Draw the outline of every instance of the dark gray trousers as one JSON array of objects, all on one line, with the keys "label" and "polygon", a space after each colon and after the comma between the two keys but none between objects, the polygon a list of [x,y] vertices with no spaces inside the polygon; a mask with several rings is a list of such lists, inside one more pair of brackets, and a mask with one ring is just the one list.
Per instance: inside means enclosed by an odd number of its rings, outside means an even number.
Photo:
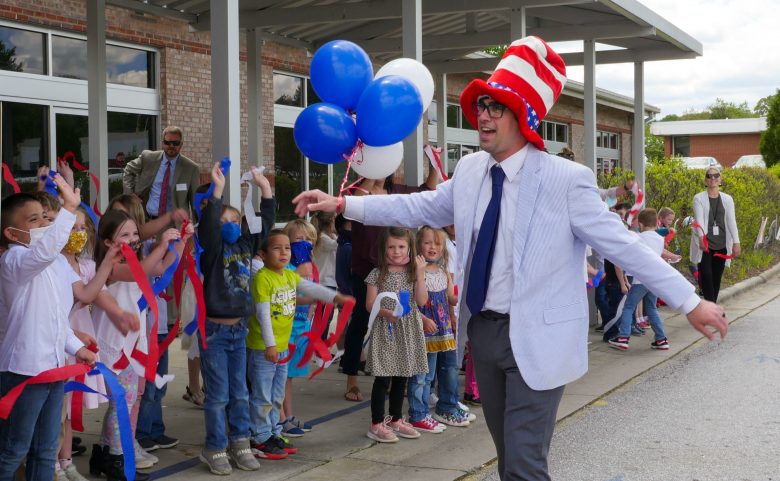
[{"label": "dark gray trousers", "polygon": [[484,416],[496,448],[498,460],[498,473],[502,481],[550,481],[547,459],[558,407],[564,391],[563,386],[551,390],[537,391],[530,388],[523,379],[515,362],[509,339],[509,319],[482,314],[472,317],[468,325],[468,335],[471,343],[474,365]]}]

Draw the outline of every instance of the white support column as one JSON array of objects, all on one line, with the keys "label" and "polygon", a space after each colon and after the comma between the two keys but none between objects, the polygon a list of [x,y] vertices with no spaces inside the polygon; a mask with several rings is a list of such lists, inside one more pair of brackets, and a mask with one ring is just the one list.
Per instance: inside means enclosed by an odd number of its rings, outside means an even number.
[{"label": "white support column", "polygon": [[240,178],[241,145],[240,140],[240,81],[239,58],[239,0],[210,0],[211,14],[210,20],[211,32],[211,62],[212,66],[211,79],[212,123],[212,162],[228,156],[232,163],[226,185],[225,201],[231,205],[238,207],[241,201]]},{"label": "white support column", "polygon": [[[422,62],[422,0],[402,0],[402,34],[403,56]],[[409,185],[418,185],[422,183],[423,177],[423,147],[424,143],[422,122],[420,123],[414,132],[404,140],[404,161],[405,183]]]},{"label": "white support column", "polygon": [[585,40],[584,45],[584,148],[585,146],[583,164],[590,168],[595,172],[596,168],[596,99],[595,76],[595,41],[591,40]]},{"label": "white support column", "polygon": [[91,206],[97,199],[100,210],[105,210],[108,204],[108,156],[107,133],[107,108],[105,22],[105,0],[87,0],[87,46],[88,68],[88,135],[89,169],[98,179],[103,187],[99,193],[99,198],[95,199],[97,195],[93,184],[90,191]]},{"label": "white support column", "polygon": [[510,43],[513,41],[527,36],[526,13],[526,6],[521,6],[518,8],[514,8],[510,10]]},{"label": "white support column", "polygon": [[644,127],[644,67],[643,62],[634,62],[634,114],[632,132],[631,162],[633,171],[640,188],[644,191],[645,173],[645,167],[644,160],[645,150]]},{"label": "white support column", "polygon": [[[263,136],[262,67],[262,47],[264,43],[256,29],[249,29],[247,33],[247,78],[248,100],[247,104],[248,116],[248,164],[260,166],[264,165]],[[256,195],[254,199],[256,208],[259,208],[260,196]]]},{"label": "white support column", "polygon": [[441,156],[443,168],[447,175],[449,171],[446,131],[447,123],[447,83],[446,74],[438,74],[434,76],[435,86],[435,92],[437,115],[437,144],[439,148],[443,149]]}]

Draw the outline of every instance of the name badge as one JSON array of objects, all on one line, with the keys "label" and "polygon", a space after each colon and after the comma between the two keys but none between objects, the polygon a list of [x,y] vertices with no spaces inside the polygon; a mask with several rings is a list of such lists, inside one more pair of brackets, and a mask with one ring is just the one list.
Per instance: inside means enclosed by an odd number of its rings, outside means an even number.
[{"label": "name badge", "polygon": [[714,224],[712,230],[714,236],[718,236],[719,234],[719,226],[716,224]]},{"label": "name badge", "polygon": [[181,184],[176,184],[176,191],[187,191],[188,189],[188,185],[184,183],[179,183]]}]

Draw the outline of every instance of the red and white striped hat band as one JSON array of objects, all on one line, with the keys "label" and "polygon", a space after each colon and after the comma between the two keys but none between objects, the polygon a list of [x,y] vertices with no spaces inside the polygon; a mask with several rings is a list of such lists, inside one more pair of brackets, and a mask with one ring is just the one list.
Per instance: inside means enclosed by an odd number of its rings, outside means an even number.
[{"label": "red and white striped hat band", "polygon": [[527,140],[543,149],[544,143],[536,132],[540,122],[545,117],[560,95],[566,81],[566,69],[562,58],[550,48],[548,44],[538,37],[530,36],[511,43],[493,73],[486,82],[480,79],[473,80],[464,90],[460,100],[463,111],[470,123],[477,129],[477,114],[472,107],[480,96],[488,95],[497,102],[504,104],[513,111],[519,121],[520,129]]}]

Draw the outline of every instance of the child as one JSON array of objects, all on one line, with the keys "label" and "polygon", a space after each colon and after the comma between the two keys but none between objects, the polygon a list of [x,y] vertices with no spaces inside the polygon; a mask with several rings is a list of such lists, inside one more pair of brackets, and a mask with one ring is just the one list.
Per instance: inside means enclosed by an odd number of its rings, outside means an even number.
[{"label": "child", "polygon": [[[250,471],[261,469],[250,448],[250,425],[249,396],[246,381],[246,338],[248,330],[245,320],[254,312],[250,289],[250,273],[253,239],[253,234],[241,234],[241,214],[232,206],[224,205],[221,198],[226,182],[218,161],[210,172],[215,191],[202,211],[198,228],[200,244],[204,250],[201,261],[204,278],[204,295],[206,302],[206,347],[201,338],[200,361],[204,382],[208,387],[205,397],[204,410],[206,426],[206,440],[200,458],[214,475],[227,475],[233,471],[228,458],[232,458],[239,469]],[[253,170],[253,183],[261,189],[264,233],[269,231],[274,222],[274,204],[270,183],[258,170]]]},{"label": "child", "polygon": [[[404,290],[410,293],[408,314],[396,318],[393,311],[394,301],[384,298],[371,330],[371,338],[368,348],[367,369],[375,375],[371,398],[371,424],[366,436],[381,443],[398,442],[398,437],[417,438],[421,434],[402,417],[403,400],[408,377],[428,372],[428,366],[422,320],[418,307],[427,304],[428,293],[425,281],[426,260],[421,256],[416,256],[412,234],[408,229],[386,228],[380,234],[378,268],[373,269],[365,280],[367,286],[366,309],[370,312],[379,294],[386,291],[398,294]],[[385,417],[385,399],[389,389],[389,416]]]},{"label": "child", "polygon": [[[140,352],[148,352],[147,330],[145,319],[138,306],[138,301],[142,294],[126,263],[114,264],[107,290],[117,301],[120,307],[137,315],[141,321],[139,332],[125,335],[110,321],[106,311],[98,306],[93,309],[92,317],[103,363],[112,367],[123,357],[124,351],[135,345]],[[180,259],[186,241],[194,232],[190,225],[183,238],[176,229],[168,229],[162,234],[160,243],[147,257],[141,256],[139,231],[136,222],[123,210],[108,210],[100,220],[98,235],[99,241],[95,251],[95,262],[102,262],[110,248],[119,248],[123,243],[131,246],[140,260],[144,273],[148,276],[160,276],[177,256],[168,251],[168,244],[173,240],[175,249]],[[101,443],[94,445],[90,465],[90,473],[96,476],[105,473],[109,479],[123,479],[124,458],[120,439],[115,401],[110,401],[103,422]],[[125,390],[128,410],[132,411],[138,397],[139,385],[139,375],[136,369],[143,369],[134,359],[129,359],[130,364],[116,375]],[[147,474],[140,476],[136,472],[136,479],[148,478]]]},{"label": "child", "polygon": [[280,415],[287,376],[288,363],[278,363],[280,359],[286,358],[295,310],[297,291],[306,296],[340,305],[352,298],[305,280],[287,267],[291,257],[290,239],[282,230],[272,230],[262,245],[261,250],[264,266],[253,279],[252,294],[255,305],[255,316],[251,318],[247,337],[249,377],[252,386],[250,400],[253,429],[252,449],[256,457],[270,459],[282,459],[298,451],[291,444],[281,437]]},{"label": "child", "polygon": [[[628,350],[631,331],[631,324],[633,313],[639,302],[643,300],[645,313],[655,334],[655,339],[651,344],[651,349],[668,350],[669,346],[663,327],[663,323],[656,309],[656,295],[651,292],[635,277],[628,292],[619,324],[619,335],[609,340],[610,346],[620,350]],[[638,222],[641,230],[640,237],[645,244],[660,256],[663,250],[663,238],[655,232],[657,221],[657,212],[653,209],[643,209],[638,216]]]},{"label": "child", "polygon": [[[3,335],[0,345],[0,397],[22,382],[47,370],[64,366],[66,353],[75,357],[76,362],[94,365],[96,357],[74,333],[69,324],[68,317],[75,296],[80,302],[92,302],[90,295],[60,253],[67,242],[76,218],[74,214],[81,201],[78,189],[72,190],[60,175],[54,177],[65,207],[52,224],[44,217],[42,204],[29,194],[14,194],[4,199],[0,208],[2,238],[0,242],[6,250],[0,260],[0,331]],[[27,386],[21,394],[7,419],[0,421],[0,480],[13,479],[16,470],[27,457],[26,479],[50,479],[54,478],[64,393],[62,381]]]},{"label": "child", "polygon": [[[293,393],[292,384],[294,378],[306,378],[309,374],[309,366],[297,367],[308,345],[307,339],[301,337],[303,333],[311,330],[312,324],[312,314],[315,302],[303,296],[298,296],[290,340],[292,344],[296,345],[296,350],[288,365],[287,378],[283,407],[281,414],[282,433],[289,437],[300,437],[313,428],[308,423],[297,421],[293,413]],[[296,219],[287,223],[284,230],[291,242],[291,258],[289,267],[293,270],[304,280],[316,282],[314,271],[317,267],[312,261],[312,250],[317,238],[317,232],[315,226],[303,219]]]},{"label": "child", "polygon": [[[452,281],[447,269],[448,263],[448,253],[446,249],[446,233],[442,230],[435,229],[425,225],[417,232],[417,249],[427,262],[424,273],[429,302],[420,306],[425,334],[428,366],[428,373],[412,376],[409,382],[408,392],[409,406],[409,421],[416,430],[439,433],[446,429],[444,425],[459,426],[467,426],[469,422],[465,414],[458,409],[458,369],[455,337],[450,315],[450,307],[457,304]],[[437,375],[439,396],[436,405],[435,419],[429,415],[429,396],[434,375]]]},{"label": "child", "polygon": [[[336,269],[336,258],[338,246],[336,225],[335,227],[335,213],[317,212],[312,216],[311,221],[316,230],[317,235],[313,251],[315,264],[317,267],[319,275],[319,283],[324,286],[332,289],[337,290]],[[331,310],[331,315],[327,320],[321,336],[324,342],[327,339],[333,314]]]}]

